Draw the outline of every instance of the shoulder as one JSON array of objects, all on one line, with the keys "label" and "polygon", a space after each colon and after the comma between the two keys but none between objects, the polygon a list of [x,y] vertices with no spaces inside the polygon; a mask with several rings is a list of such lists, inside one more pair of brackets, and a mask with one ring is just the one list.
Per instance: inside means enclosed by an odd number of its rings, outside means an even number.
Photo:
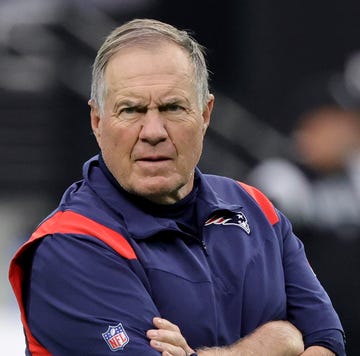
[{"label": "shoulder", "polygon": [[237,180],[234,179],[229,177],[219,175],[209,174],[203,174],[202,177],[203,181],[207,181],[206,182],[209,186],[210,187],[220,195],[225,196],[231,196],[232,193],[241,194],[242,194],[243,190],[240,186]]},{"label": "shoulder", "polygon": [[277,212],[273,204],[269,198],[259,189],[253,186],[237,180],[230,178],[222,176],[214,175],[204,175],[209,184],[216,190],[216,192],[224,195],[228,197],[238,197],[242,199],[242,201],[246,201],[250,204],[255,203],[262,211],[265,215],[269,222],[273,225],[279,221],[279,217]]},{"label": "shoulder", "polygon": [[270,200],[263,192],[256,188],[243,182],[238,181],[238,184],[254,199],[261,209],[267,218],[269,222],[273,225],[277,223],[279,221],[279,217],[277,212],[275,208]]},{"label": "shoulder", "polygon": [[79,239],[79,240],[94,243],[94,241],[98,244],[105,246],[110,247],[120,255],[128,259],[136,259],[135,253],[127,240],[122,233],[116,231],[101,223],[77,212],[69,210],[64,211],[58,210],[47,219],[36,229],[31,238],[32,240],[51,235],[54,236],[59,234],[62,235],[59,239],[64,239],[64,237],[71,237]]}]

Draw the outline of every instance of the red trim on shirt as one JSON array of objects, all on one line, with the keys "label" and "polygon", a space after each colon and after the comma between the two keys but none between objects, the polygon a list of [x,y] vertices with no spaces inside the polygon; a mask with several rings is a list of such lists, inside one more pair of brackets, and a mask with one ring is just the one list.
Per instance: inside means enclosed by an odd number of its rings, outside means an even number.
[{"label": "red trim on shirt", "polygon": [[71,211],[59,211],[40,225],[30,238],[30,241],[43,236],[54,233],[75,234],[82,234],[96,237],[107,244],[122,256],[128,259],[136,259],[136,254],[127,240],[119,233],[78,213]]},{"label": "red trim on shirt", "polygon": [[33,242],[48,235],[56,233],[69,234],[81,234],[96,237],[108,245],[125,258],[130,259],[136,259],[136,254],[127,240],[119,233],[78,213],[71,211],[58,211],[42,223],[38,227],[31,236],[29,240],[19,248],[11,262],[9,272],[9,279],[18,302],[23,326],[25,332],[29,350],[32,356],[51,356],[51,353],[42,346],[35,338],[31,332],[26,319],[25,308],[23,302],[23,287],[24,271],[21,262],[21,257],[26,250],[31,246]]},{"label": "red trim on shirt", "polygon": [[279,220],[279,218],[272,203],[271,202],[262,192],[252,186],[246,184],[242,182],[238,182],[255,200],[259,205],[263,211],[266,216],[268,220],[272,225],[276,224]]}]

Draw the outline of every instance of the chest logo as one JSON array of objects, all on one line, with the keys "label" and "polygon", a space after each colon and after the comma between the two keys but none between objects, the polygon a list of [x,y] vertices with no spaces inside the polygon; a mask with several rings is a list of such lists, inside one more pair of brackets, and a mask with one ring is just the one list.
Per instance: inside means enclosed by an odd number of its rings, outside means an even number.
[{"label": "chest logo", "polygon": [[115,351],[122,350],[129,341],[129,338],[126,332],[121,323],[117,324],[119,325],[113,326],[109,326],[106,332],[102,333],[102,335],[104,339],[109,347],[111,351]]},{"label": "chest logo", "polygon": [[214,216],[209,219],[205,222],[205,226],[212,225],[212,224],[219,225],[233,225],[238,226],[244,230],[247,234],[250,234],[250,227],[248,223],[248,221],[245,215],[241,212],[237,212],[235,213],[221,213]]}]

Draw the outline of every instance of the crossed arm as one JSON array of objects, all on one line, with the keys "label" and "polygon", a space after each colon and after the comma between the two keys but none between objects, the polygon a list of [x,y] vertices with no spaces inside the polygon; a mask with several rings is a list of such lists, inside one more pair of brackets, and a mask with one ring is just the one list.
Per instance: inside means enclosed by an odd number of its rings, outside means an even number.
[{"label": "crossed arm", "polygon": [[[196,350],[198,356],[253,356],[257,355],[278,356],[296,356],[300,355],[307,356],[334,356],[335,354],[326,348],[319,346],[313,346],[304,350],[304,346],[301,334],[297,328],[287,321],[272,321],[263,325],[258,328],[251,334],[229,346],[221,347],[204,348]],[[167,320],[156,317],[153,321],[155,328],[147,331],[147,336],[150,340],[150,345],[164,356],[187,356],[196,352],[187,343],[178,327]]]}]

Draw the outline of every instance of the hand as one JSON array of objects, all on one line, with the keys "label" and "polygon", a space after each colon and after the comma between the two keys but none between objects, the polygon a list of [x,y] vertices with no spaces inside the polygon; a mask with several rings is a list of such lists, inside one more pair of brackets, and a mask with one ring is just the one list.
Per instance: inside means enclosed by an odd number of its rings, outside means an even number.
[{"label": "hand", "polygon": [[165,319],[155,317],[153,320],[153,324],[158,329],[152,329],[148,330],[146,335],[150,340],[150,344],[153,348],[162,353],[162,356],[186,356],[190,355],[195,352],[187,343],[180,330],[178,326]]},{"label": "hand", "polygon": [[[198,350],[198,356],[227,356],[250,355],[287,356],[298,356],[304,352],[304,346],[301,333],[290,323],[286,321],[270,321],[259,327],[247,336],[235,342],[234,344],[222,347],[206,347]],[[162,356],[188,356],[195,352],[187,343],[178,326],[165,319],[155,317],[153,320],[154,326],[159,329],[152,329],[147,331],[147,336],[150,340],[150,344],[153,348],[162,353]],[[309,355],[322,355],[322,353],[309,353]],[[332,354],[325,353],[323,356]]]}]

